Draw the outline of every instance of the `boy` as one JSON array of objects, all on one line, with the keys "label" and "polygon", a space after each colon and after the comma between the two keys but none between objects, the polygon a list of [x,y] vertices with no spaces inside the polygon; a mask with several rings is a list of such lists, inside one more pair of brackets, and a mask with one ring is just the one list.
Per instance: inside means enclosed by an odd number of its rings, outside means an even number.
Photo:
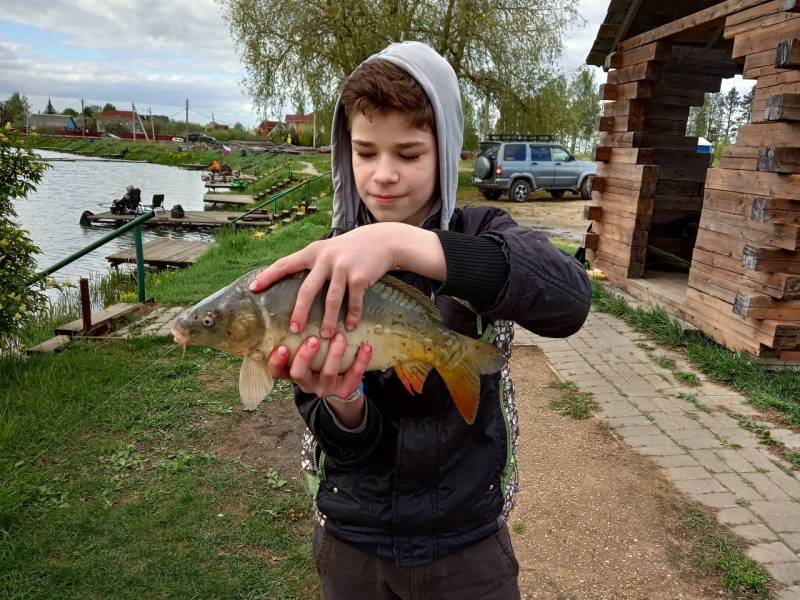
[{"label": "boy", "polygon": [[[509,357],[514,321],[539,334],[556,337],[569,335],[581,327],[590,306],[590,285],[581,265],[549,244],[545,237],[515,223],[503,210],[483,207],[454,210],[464,123],[457,80],[448,63],[430,48],[415,41],[392,45],[359,66],[345,82],[334,114],[332,145],[334,192],[333,232],[326,238],[274,263],[258,276],[251,289],[259,292],[288,274],[309,269],[292,314],[294,332],[304,328],[312,300],[329,283],[320,337],[330,342],[322,371],[313,373],[308,366],[322,345],[317,337],[308,338],[290,363],[286,347],[275,348],[268,361],[272,377],[291,378],[296,384],[296,405],[313,435],[304,449],[304,468],[317,478],[316,500],[319,518],[314,537],[314,553],[324,599],[519,599],[516,562],[505,522],[515,488],[516,416],[508,368],[481,378],[481,399],[475,423],[467,425],[455,409],[441,378],[432,370],[420,395],[409,395],[392,370],[364,373],[372,348],[363,344],[348,371],[338,374],[347,334],[360,320],[364,290],[387,272],[417,287],[435,301],[450,329],[495,342]],[[344,331],[336,331],[340,308],[345,312]]]}]

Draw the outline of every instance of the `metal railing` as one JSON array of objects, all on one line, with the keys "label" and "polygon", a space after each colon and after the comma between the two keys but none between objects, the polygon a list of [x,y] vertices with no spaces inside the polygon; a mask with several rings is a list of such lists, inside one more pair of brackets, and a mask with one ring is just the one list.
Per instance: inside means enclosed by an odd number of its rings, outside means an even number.
[{"label": "metal railing", "polygon": [[[284,156],[284,163],[263,175],[259,176],[257,180],[250,182],[244,189],[245,193],[257,193],[257,186],[262,182],[284,168],[289,167],[289,176],[291,179],[291,160],[288,159],[286,153],[276,156]],[[245,191],[249,189],[249,192]]]},{"label": "metal railing", "polygon": [[278,193],[238,216],[231,221],[231,225],[235,231],[238,222],[257,211],[262,209],[268,205],[277,203],[277,201],[290,194],[304,189],[306,200],[308,197],[308,191],[310,184],[320,179],[331,176],[331,172],[327,172],[302,182],[296,186]]},{"label": "metal railing", "polygon": [[29,286],[69,264],[110,241],[133,229],[134,233],[134,242],[136,254],[137,288],[139,302],[145,302],[145,285],[144,260],[141,229],[141,225],[155,216],[155,211],[149,211],[96,240],[80,250],[59,261],[47,269],[38,272],[25,283]]}]

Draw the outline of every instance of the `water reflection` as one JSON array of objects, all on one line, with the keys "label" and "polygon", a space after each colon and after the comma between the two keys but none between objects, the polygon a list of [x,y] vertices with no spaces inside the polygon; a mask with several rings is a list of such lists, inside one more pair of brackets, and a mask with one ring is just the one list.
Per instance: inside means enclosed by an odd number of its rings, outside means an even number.
[{"label": "water reflection", "polygon": [[[109,232],[111,228],[107,226],[81,227],[78,222],[83,211],[87,209],[95,213],[107,210],[112,200],[123,195],[128,184],[141,188],[143,204],[150,204],[153,194],[163,193],[166,210],[176,204],[181,204],[185,210],[203,210],[202,198],[205,191],[200,172],[146,163],[114,162],[43,150],[36,150],[42,157],[75,158],[80,160],[59,160],[51,162],[36,192],[29,195],[27,200],[14,201],[18,224],[30,232],[32,238],[42,251],[36,258],[39,268],[46,268]],[[52,276],[59,280],[76,280],[93,272],[105,273],[109,270],[104,256],[133,247],[133,232],[128,232],[60,270]],[[143,228],[144,241],[158,238],[213,239],[213,232],[179,229]]]}]

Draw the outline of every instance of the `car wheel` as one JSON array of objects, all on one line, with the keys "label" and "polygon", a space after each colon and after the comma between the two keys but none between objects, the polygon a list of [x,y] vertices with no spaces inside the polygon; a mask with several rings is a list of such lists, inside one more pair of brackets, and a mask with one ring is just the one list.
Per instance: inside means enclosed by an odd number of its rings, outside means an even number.
[{"label": "car wheel", "polygon": [[481,193],[486,199],[491,200],[498,200],[501,195],[501,191],[497,190],[483,190]]},{"label": "car wheel", "polygon": [[565,190],[548,190],[548,192],[551,196],[552,198],[556,199],[560,199],[564,196]]},{"label": "car wheel", "polygon": [[531,186],[526,180],[516,180],[512,185],[509,191],[509,196],[512,201],[519,202],[525,202],[528,200],[531,190]]},{"label": "car wheel", "polygon": [[582,183],[580,187],[580,194],[582,199],[586,200],[590,200],[592,197],[592,176],[587,176]]}]

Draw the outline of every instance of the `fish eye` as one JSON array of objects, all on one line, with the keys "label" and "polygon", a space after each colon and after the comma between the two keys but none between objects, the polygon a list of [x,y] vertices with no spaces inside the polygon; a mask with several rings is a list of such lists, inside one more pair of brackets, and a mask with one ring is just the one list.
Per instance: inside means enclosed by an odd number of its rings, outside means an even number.
[{"label": "fish eye", "polygon": [[214,324],[214,320],[210,314],[208,314],[203,317],[202,322],[204,326],[209,327],[213,326]]}]

